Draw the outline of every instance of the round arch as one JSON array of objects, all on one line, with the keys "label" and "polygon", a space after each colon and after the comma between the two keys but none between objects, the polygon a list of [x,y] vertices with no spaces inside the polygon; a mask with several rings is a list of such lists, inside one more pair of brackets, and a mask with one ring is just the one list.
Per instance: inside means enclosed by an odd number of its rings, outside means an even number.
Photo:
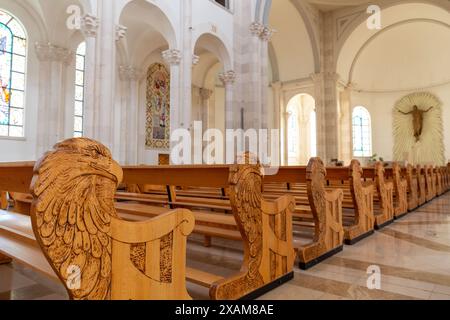
[{"label": "round arch", "polygon": [[[225,70],[233,70],[233,64],[231,52],[230,47],[224,35],[222,35],[219,33],[213,33],[208,31],[197,33],[193,38],[193,44],[194,42],[193,50],[193,54],[197,48],[202,48],[212,53],[217,56],[219,60],[223,65]],[[194,29],[202,29],[204,28],[198,28],[198,27]]]},{"label": "round arch", "polygon": [[[396,28],[409,23],[419,22],[423,22],[439,24],[448,27],[449,12],[441,6],[431,3],[424,3],[421,1],[402,1],[396,3],[382,6],[382,18],[383,28],[380,30],[370,30],[366,27],[365,22],[368,16],[363,14],[356,19],[348,29],[338,44],[336,58],[336,72],[343,77],[343,80],[349,83],[352,81],[354,69],[357,62],[363,52],[372,42],[385,33]],[[417,16],[417,12],[420,12],[420,17]]]}]

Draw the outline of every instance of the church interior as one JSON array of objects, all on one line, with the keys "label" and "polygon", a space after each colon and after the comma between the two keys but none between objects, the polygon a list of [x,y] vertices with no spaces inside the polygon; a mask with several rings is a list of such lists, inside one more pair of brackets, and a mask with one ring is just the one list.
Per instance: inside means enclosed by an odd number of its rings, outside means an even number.
[{"label": "church interior", "polygon": [[0,0],[0,181],[0,300],[450,300],[450,160],[450,0],[73,0]]}]

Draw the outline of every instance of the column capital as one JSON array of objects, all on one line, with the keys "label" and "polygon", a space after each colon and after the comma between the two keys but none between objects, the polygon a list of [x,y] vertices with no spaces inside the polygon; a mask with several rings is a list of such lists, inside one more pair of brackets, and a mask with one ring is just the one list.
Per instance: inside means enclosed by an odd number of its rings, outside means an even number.
[{"label": "column capital", "polygon": [[117,41],[119,41],[125,37],[127,32],[128,28],[122,25],[116,25],[115,29],[116,35],[115,34],[116,40]]},{"label": "column capital", "polygon": [[120,80],[125,81],[136,81],[141,79],[144,73],[143,74],[142,70],[133,66],[120,66],[119,69],[119,76]]},{"label": "column capital", "polygon": [[318,82],[323,80],[324,78],[324,73],[322,72],[318,73],[314,73],[310,75],[311,80],[314,82]]},{"label": "column capital", "polygon": [[209,100],[213,92],[214,91],[204,88],[200,88],[199,91],[200,97],[204,100]]},{"label": "column capital", "polygon": [[94,37],[94,39],[97,35],[98,30],[100,22],[98,18],[92,15],[86,14],[81,19],[81,31],[85,37]]},{"label": "column capital", "polygon": [[270,41],[276,30],[270,27],[271,26],[266,26],[258,22],[253,22],[250,26],[249,28],[250,32],[253,36],[257,37],[264,41]]},{"label": "column capital", "polygon": [[169,49],[167,50],[162,52],[162,57],[166,63],[167,63],[172,66],[175,65],[179,65],[181,61],[182,55],[180,50],[174,49]]},{"label": "column capital", "polygon": [[264,25],[258,22],[253,22],[252,24],[251,22],[249,29],[251,34],[256,37],[260,37],[261,33],[263,32],[264,26]]},{"label": "column capital", "polygon": [[219,78],[225,86],[234,84],[234,83],[236,79],[236,73],[232,70],[230,70],[219,74]]},{"label": "column capital", "polygon": [[68,65],[73,61],[74,53],[68,49],[51,44],[50,42],[46,43],[39,43],[35,43],[35,48],[36,54],[40,62],[44,61],[61,62]]},{"label": "column capital", "polygon": [[192,62],[193,66],[199,65],[197,64],[200,62],[200,58],[199,56],[194,54],[192,57]]}]

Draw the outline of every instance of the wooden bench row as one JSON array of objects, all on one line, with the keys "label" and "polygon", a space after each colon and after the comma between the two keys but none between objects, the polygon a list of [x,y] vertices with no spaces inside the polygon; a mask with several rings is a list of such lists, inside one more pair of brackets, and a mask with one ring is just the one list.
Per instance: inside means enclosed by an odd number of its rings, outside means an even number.
[{"label": "wooden bench row", "polygon": [[[296,250],[301,268],[307,268],[342,250],[343,242],[354,243],[371,234],[376,226],[380,228],[419,204],[423,185],[427,200],[448,190],[448,170],[441,168],[401,168],[397,165],[387,170],[380,163],[374,168],[361,168],[356,160],[347,168],[325,168],[320,159],[312,159],[307,167],[283,167],[275,176],[264,176],[260,165],[155,167],[120,167],[112,160],[108,150],[96,142],[85,139],[72,139],[60,144],[36,164],[3,164],[0,168],[0,190],[9,191],[15,201],[14,210],[23,213],[2,212],[0,222],[0,252],[49,275],[58,276],[73,299],[188,299],[185,280],[207,287],[212,299],[253,298],[292,278]],[[209,242],[212,237],[243,241],[244,257],[241,270],[232,276],[224,277],[200,270],[186,268],[186,240],[191,232],[203,235]],[[313,229],[311,242],[305,245],[294,240],[295,226]],[[142,191],[145,185],[156,186],[151,194],[121,193],[115,190],[122,180],[128,186],[139,186],[132,191]],[[70,282],[74,270],[79,271],[81,288],[72,289]],[[31,183],[32,196],[25,195]],[[2,206],[7,201],[2,197]]]}]

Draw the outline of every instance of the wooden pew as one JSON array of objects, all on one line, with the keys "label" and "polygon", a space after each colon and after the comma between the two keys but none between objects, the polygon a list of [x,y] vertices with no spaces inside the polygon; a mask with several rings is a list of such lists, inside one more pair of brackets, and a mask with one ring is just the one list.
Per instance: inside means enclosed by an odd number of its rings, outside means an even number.
[{"label": "wooden pew", "polygon": [[392,181],[394,186],[394,217],[397,219],[402,217],[408,213],[408,184],[407,179],[403,178],[401,173],[401,169],[400,165],[396,162],[394,162],[391,168],[386,168],[385,171],[388,181]]},{"label": "wooden pew", "polygon": [[428,202],[434,199],[436,195],[435,186],[434,180],[431,168],[432,167],[428,165],[424,165],[423,172],[425,177],[426,201]]},{"label": "wooden pew", "polygon": [[380,229],[388,225],[394,221],[394,207],[393,202],[394,186],[392,182],[385,182],[385,170],[384,166],[381,162],[377,162],[374,168],[364,168],[363,173],[363,177],[367,182],[375,184],[377,191],[374,203],[375,229]]},{"label": "wooden pew", "polygon": [[[298,241],[294,241],[294,247],[298,254],[300,268],[305,269],[309,268],[335,253],[341,251],[343,246],[342,211],[338,190],[331,193],[324,190],[325,184],[324,175],[325,169],[321,160],[317,158],[312,158],[308,167],[294,168],[281,168],[276,177],[277,181],[284,180],[309,184],[305,189],[305,198],[300,209],[293,217],[309,215],[311,218],[310,222],[297,221],[293,224],[314,228],[313,241],[305,246]],[[181,207],[198,208],[231,211],[230,203],[223,191],[227,188],[200,188],[186,187],[179,191],[180,184],[176,186],[171,185],[166,187],[168,194],[167,206]],[[210,247],[212,237],[220,237],[235,240],[230,234],[231,222],[221,226],[227,231],[225,233],[217,229],[221,227],[220,223],[210,221],[218,219],[212,214],[199,218],[195,212],[197,224],[203,224],[213,229],[208,229],[210,233],[204,231],[203,227],[198,233],[205,235],[205,245]],[[134,200],[141,203],[156,204],[148,194],[136,194],[128,195],[122,192],[117,198],[123,200]],[[150,214],[151,209],[128,204],[127,213],[146,214]],[[266,198],[270,200],[274,200],[288,193],[284,191]],[[274,176],[264,176],[264,182],[273,182]],[[316,200],[316,204],[310,207],[310,199],[319,199],[320,203]],[[116,205],[125,209],[121,203]],[[190,194],[188,198],[185,189]],[[225,217],[219,216],[222,221]],[[307,193],[311,194],[309,199]],[[216,199],[212,198],[215,194]],[[196,233],[196,227],[193,232]]]},{"label": "wooden pew", "polygon": [[408,206],[408,210],[411,211],[415,210],[419,205],[419,184],[415,169],[414,168],[411,164],[408,164],[406,168],[402,168],[401,171],[402,174],[405,178],[407,182],[407,188]]},{"label": "wooden pew", "polygon": [[[209,289],[211,299],[244,299],[256,297],[291,279],[293,275],[293,266],[295,259],[295,253],[292,235],[292,212],[294,208],[294,199],[289,196],[284,196],[272,202],[264,200],[262,196],[262,169],[259,164],[250,165],[218,166],[190,166],[124,167],[124,183],[142,185],[148,184],[176,186],[224,188],[228,188],[231,209],[244,246],[244,257],[241,271],[227,278],[221,278],[205,272],[188,273],[189,280]],[[218,222],[213,229],[218,230]]]},{"label": "wooden pew", "polygon": [[313,266],[327,258],[343,250],[344,231],[342,223],[342,206],[343,194],[342,190],[325,190],[327,172],[321,159],[317,158],[311,158],[307,167],[281,167],[276,175],[271,175],[265,176],[264,181],[265,185],[282,184],[293,184],[297,183],[305,185],[305,192],[300,193],[290,192],[286,190],[277,191],[271,188],[271,191],[265,190],[265,196],[277,196],[288,193],[295,196],[298,214],[293,216],[299,218],[303,221],[307,220],[306,225],[300,223],[301,227],[309,226],[308,227],[314,228],[312,242],[306,245],[296,246],[300,262],[298,266],[302,269],[307,269]]},{"label": "wooden pew", "polygon": [[[343,190],[344,197],[342,202],[343,212],[344,242],[347,244],[353,244],[374,233],[373,198],[374,189],[372,185],[364,186],[362,182],[362,169],[358,160],[353,160],[349,168],[339,167],[331,167],[324,169],[326,176],[326,191]],[[273,182],[269,189],[266,185],[266,193],[274,193],[272,192],[296,194],[297,206],[309,205],[306,185],[298,182],[295,175],[291,173],[290,177],[286,175],[278,179],[278,184],[274,189]],[[299,171],[301,168],[295,168],[288,167],[285,169],[281,167],[281,172],[284,170],[295,170]],[[291,181],[290,184],[282,181]]]},{"label": "wooden pew", "polygon": [[33,200],[30,217],[12,212],[0,211],[0,251],[3,255],[25,264],[51,277],[60,279],[72,300],[89,299],[93,300],[112,299],[126,300],[163,299],[190,299],[186,289],[185,261],[186,257],[186,240],[194,225],[194,218],[188,210],[182,209],[170,211],[154,219],[139,223],[133,223],[119,219],[114,209],[113,196],[122,176],[122,169],[111,157],[109,150],[95,141],[81,138],[68,140],[58,144],[52,152],[48,153],[33,167],[29,163],[0,164],[0,190],[25,193],[31,189]]},{"label": "wooden pew", "polygon": [[426,177],[425,172],[421,165],[417,165],[415,169],[416,175],[418,178],[419,204],[420,206],[426,203],[427,202],[427,198]]}]

